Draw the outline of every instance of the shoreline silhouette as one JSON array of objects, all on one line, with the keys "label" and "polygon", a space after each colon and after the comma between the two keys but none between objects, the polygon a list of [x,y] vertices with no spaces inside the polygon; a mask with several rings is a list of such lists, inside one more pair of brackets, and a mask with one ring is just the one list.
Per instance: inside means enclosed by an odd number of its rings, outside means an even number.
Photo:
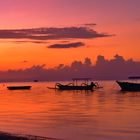
[{"label": "shoreline silhouette", "polygon": [[28,135],[14,134],[0,131],[0,140],[61,140],[59,139],[47,137],[43,137],[39,136]]}]

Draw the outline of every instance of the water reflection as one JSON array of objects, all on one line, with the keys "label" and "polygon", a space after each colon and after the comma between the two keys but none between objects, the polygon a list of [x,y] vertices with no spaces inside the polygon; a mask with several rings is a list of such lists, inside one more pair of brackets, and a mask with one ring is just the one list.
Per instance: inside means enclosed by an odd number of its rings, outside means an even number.
[{"label": "water reflection", "polygon": [[[68,140],[91,140],[118,139],[122,140],[126,139],[130,140],[133,136],[133,139],[138,140],[140,136],[139,131],[140,133],[139,115],[140,117],[140,95],[138,92],[136,93],[129,92],[125,93],[120,92],[118,86],[113,82],[105,82],[105,81],[101,84],[105,87],[102,89],[96,90],[92,92],[90,91],[63,91],[47,89],[48,84],[51,87],[55,83],[30,83],[32,86],[32,90],[26,91],[8,91],[5,87],[1,87],[0,93],[0,98],[1,102],[0,107],[0,129],[11,132],[28,134],[52,137],[60,138]],[[10,83],[6,84],[10,86]]]},{"label": "water reflection", "polygon": [[71,94],[78,95],[78,94],[82,95],[83,93],[84,96],[88,96],[93,95],[93,92],[95,91],[85,90],[71,90],[65,91],[67,90],[61,90],[55,89],[55,94],[58,95],[67,94]]}]

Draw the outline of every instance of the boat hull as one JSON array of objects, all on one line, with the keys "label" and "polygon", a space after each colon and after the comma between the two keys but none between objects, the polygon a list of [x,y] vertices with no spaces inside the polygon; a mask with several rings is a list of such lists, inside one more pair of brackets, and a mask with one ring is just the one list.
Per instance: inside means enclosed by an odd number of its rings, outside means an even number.
[{"label": "boat hull", "polygon": [[122,91],[140,91],[140,83],[137,83],[125,82],[116,81],[121,88]]},{"label": "boat hull", "polygon": [[27,90],[31,89],[31,86],[8,86],[7,88],[10,90]]},{"label": "boat hull", "polygon": [[93,87],[89,85],[85,86],[72,86],[62,85],[58,85],[58,89],[61,90],[93,90]]}]

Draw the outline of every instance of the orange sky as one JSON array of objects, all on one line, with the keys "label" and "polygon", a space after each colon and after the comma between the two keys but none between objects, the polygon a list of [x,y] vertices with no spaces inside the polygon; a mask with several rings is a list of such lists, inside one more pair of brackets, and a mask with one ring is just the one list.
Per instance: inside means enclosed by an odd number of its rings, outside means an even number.
[{"label": "orange sky", "polygon": [[[100,34],[105,33],[112,36],[105,37],[91,38],[56,39],[55,41],[50,39],[44,40],[47,43],[30,43],[33,41],[39,41],[41,40],[23,39],[11,38],[13,39],[5,38],[3,39],[0,33],[0,70],[15,69],[30,67],[30,66],[38,64],[46,64],[46,67],[53,67],[60,64],[69,64],[75,60],[84,60],[85,56],[91,58],[92,62],[95,63],[96,57],[99,55],[104,55],[108,59],[112,58],[116,54],[121,55],[126,58],[132,58],[137,61],[140,61],[140,55],[139,57],[140,47],[140,43],[139,39],[140,35],[140,30],[139,26],[140,22],[140,12],[139,8],[140,2],[139,0],[123,0],[125,1],[118,0],[114,2],[113,0],[108,0],[105,4],[104,0],[70,0],[72,1],[64,0],[52,0],[54,1],[48,0],[13,0],[2,0],[0,7],[0,15],[1,19],[0,28],[1,30],[8,29],[8,30],[15,29],[26,29],[43,27],[48,28],[52,27],[56,28],[71,27],[85,27],[84,24],[91,23],[98,24],[95,26],[87,26]],[[67,43],[82,42],[86,45],[73,48],[74,47],[61,49],[59,48],[47,48],[51,45],[56,44],[65,44],[64,41],[70,41]],[[25,41],[23,42],[16,42],[18,41]]]}]

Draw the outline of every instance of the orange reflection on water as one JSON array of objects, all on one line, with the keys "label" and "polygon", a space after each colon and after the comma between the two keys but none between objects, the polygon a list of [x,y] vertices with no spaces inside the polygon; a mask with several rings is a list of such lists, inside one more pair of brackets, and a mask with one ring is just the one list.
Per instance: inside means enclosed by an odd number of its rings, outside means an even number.
[{"label": "orange reflection on water", "polygon": [[[52,86],[56,83],[25,83],[32,85],[32,89],[28,91],[8,91],[5,87],[1,88],[0,101],[1,99],[0,110],[0,119],[1,131],[7,131],[16,133],[20,133],[61,138],[71,140],[71,139],[88,140],[93,140],[93,138],[98,140],[102,140],[103,138],[110,139],[131,139],[132,137],[136,139],[140,136],[139,133],[140,127],[139,123],[140,109],[140,93],[128,93],[124,94],[120,92],[116,84],[112,81],[110,82],[101,82],[104,88],[93,92],[67,91],[62,91],[52,90],[45,88],[48,86]],[[6,85],[12,85],[18,83],[10,83]]]}]

